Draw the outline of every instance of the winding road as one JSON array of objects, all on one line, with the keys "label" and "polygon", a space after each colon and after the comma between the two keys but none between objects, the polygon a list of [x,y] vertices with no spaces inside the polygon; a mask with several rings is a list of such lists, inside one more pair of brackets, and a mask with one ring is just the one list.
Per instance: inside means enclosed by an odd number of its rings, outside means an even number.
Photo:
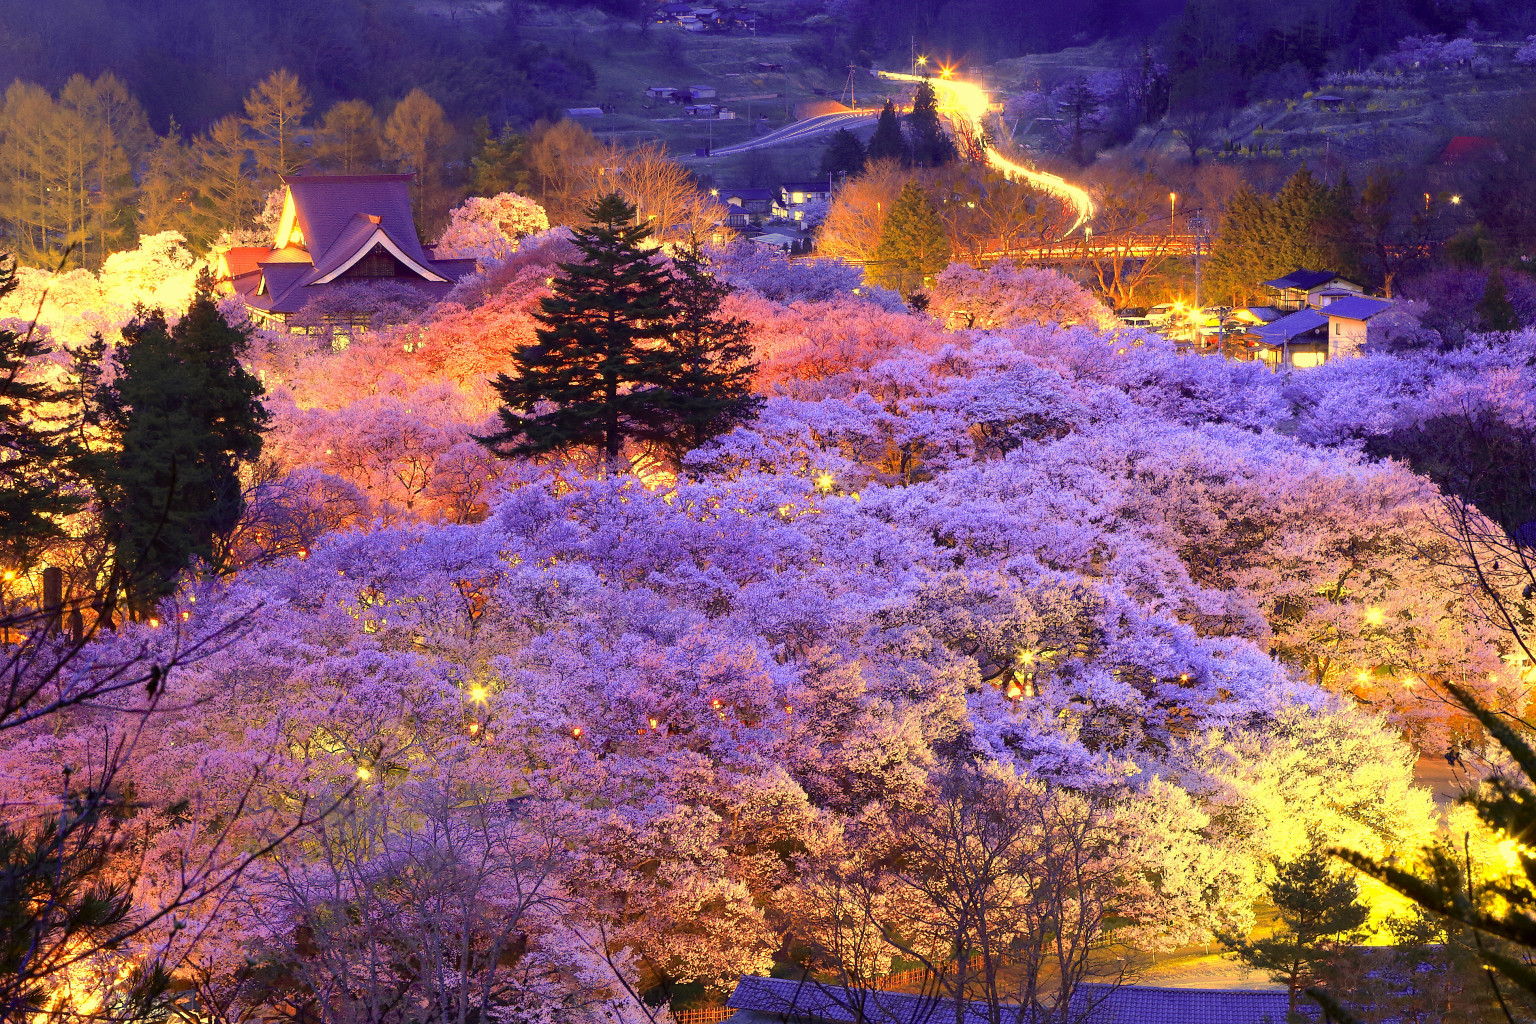
[{"label": "winding road", "polygon": [[716,157],[733,155],[753,150],[802,140],[831,131],[852,127],[877,120],[879,111],[845,111],[807,118],[740,144],[714,149],[710,154]]}]

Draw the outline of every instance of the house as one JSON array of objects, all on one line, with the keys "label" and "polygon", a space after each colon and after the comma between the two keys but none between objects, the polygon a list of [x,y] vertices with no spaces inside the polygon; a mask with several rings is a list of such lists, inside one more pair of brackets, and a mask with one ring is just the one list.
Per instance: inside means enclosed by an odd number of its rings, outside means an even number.
[{"label": "house", "polygon": [[576,108],[565,108],[565,117],[574,119],[576,118],[603,117],[606,112],[600,107],[576,107]]},{"label": "house", "polygon": [[1296,368],[1310,368],[1326,363],[1329,353],[1329,319],[1316,309],[1305,308],[1267,324],[1254,326],[1248,329],[1247,336],[1256,343],[1259,358],[1275,369],[1285,366]]},{"label": "house", "polygon": [[781,185],[774,213],[783,218],[796,221],[804,220],[806,207],[811,204],[830,201],[832,191],[831,180],[789,182]]},{"label": "house", "polygon": [[665,100],[672,101],[675,97],[677,92],[676,88],[663,86],[654,86],[647,89],[645,94],[648,99],[657,100]]},{"label": "house", "polygon": [[719,190],[719,198],[731,207],[741,212],[750,223],[760,224],[773,214],[776,190],[761,188],[725,188]]},{"label": "house", "polygon": [[282,327],[314,298],[342,286],[386,281],[419,290],[436,299],[447,294],[459,278],[476,270],[474,259],[435,259],[421,246],[412,214],[410,188],[415,176],[411,174],[289,176],[283,179],[285,190],[283,207],[271,245],[263,249],[228,249],[220,258],[221,269],[229,274],[225,287],[242,297],[253,319],[265,326]]},{"label": "house", "polygon": [[1364,287],[1332,271],[1313,271],[1299,268],[1281,278],[1262,283],[1264,287],[1276,293],[1271,305],[1282,311],[1292,311],[1317,307],[1323,304],[1323,292],[1329,289],[1332,293],[1331,298],[1343,294],[1360,294],[1364,292]]},{"label": "house", "polygon": [[1359,354],[1366,341],[1369,321],[1396,306],[1392,301],[1361,296],[1348,296],[1331,303],[1322,311],[1328,319],[1329,359],[1335,359]]},{"label": "house", "polygon": [[[939,996],[852,989],[809,981],[742,976],[726,1005],[736,1013],[726,1019],[727,1024],[853,1024],[937,1024],[963,1019],[966,1024],[987,1024],[991,1020],[986,1003],[969,1002],[961,1019],[951,1001]],[[1286,1019],[1289,998],[1283,989],[1253,990],[1169,988],[1086,983],[1075,989],[1068,1018],[1086,1024],[1278,1024]],[[1016,1013],[1005,1013],[1004,1020],[1018,1019]]]},{"label": "house", "polygon": [[677,2],[663,3],[658,9],[656,15],[656,20],[660,22],[672,21],[681,16],[690,14],[694,8],[692,4]]},{"label": "house", "polygon": [[713,87],[702,85],[691,85],[687,91],[693,103],[697,103],[702,100],[714,100],[717,96],[717,90]]}]

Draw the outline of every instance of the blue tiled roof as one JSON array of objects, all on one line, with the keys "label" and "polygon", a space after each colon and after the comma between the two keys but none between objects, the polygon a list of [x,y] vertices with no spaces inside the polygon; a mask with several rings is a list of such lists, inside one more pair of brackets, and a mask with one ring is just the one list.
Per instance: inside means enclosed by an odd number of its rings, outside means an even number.
[{"label": "blue tiled roof", "polygon": [[1341,277],[1335,271],[1316,271],[1299,268],[1284,276],[1274,280],[1263,282],[1264,286],[1280,290],[1295,289],[1306,291],[1319,287]]},{"label": "blue tiled roof", "polygon": [[1327,328],[1328,322],[1327,317],[1318,311],[1308,308],[1296,312],[1267,324],[1254,326],[1248,332],[1271,345],[1279,345],[1292,340],[1301,335]]},{"label": "blue tiled roof", "polygon": [[[1074,1018],[1089,1024],[1284,1024],[1288,994],[1280,990],[1192,989],[1126,985],[1083,984],[1073,993]],[[727,1005],[750,1019],[756,1014],[770,1014],[793,1021],[850,1023],[861,1019],[872,1024],[932,1024],[956,1020],[953,1004],[940,997],[852,989],[806,981],[742,976]],[[989,1019],[984,1004],[975,1001],[966,1008],[965,1021],[983,1024]]]},{"label": "blue tiled roof", "polygon": [[1361,296],[1350,296],[1332,301],[1321,309],[1325,315],[1363,321],[1388,310],[1395,304],[1391,301]]}]

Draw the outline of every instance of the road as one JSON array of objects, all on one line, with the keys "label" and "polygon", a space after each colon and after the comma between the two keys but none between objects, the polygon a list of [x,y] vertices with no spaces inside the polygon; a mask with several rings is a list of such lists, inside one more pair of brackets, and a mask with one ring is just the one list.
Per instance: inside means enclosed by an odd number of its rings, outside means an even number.
[{"label": "road", "polygon": [[1022,180],[1055,197],[1073,209],[1078,217],[1067,234],[1089,225],[1096,212],[1095,204],[1087,191],[1056,175],[1015,162],[982,141],[986,138],[985,122],[991,111],[991,97],[979,84],[953,78],[951,70],[946,67],[939,78],[889,71],[876,71],[880,78],[906,82],[927,82],[934,88],[939,111],[949,119],[957,138],[975,140],[983,146],[982,159],[1011,180]]},{"label": "road", "polygon": [[846,111],[807,118],[740,144],[714,149],[711,156],[729,156],[753,150],[807,139],[828,132],[872,122],[878,118],[878,111]]}]

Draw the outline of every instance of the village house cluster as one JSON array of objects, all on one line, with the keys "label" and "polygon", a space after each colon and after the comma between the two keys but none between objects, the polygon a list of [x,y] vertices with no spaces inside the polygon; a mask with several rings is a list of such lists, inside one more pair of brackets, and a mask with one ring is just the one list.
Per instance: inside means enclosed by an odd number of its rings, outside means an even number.
[{"label": "village house cluster", "polygon": [[684,3],[665,3],[656,8],[653,17],[655,23],[675,26],[683,30],[695,33],[745,31],[755,34],[765,24],[761,14],[742,7],[726,6],[713,7]]},{"label": "village house cluster", "polygon": [[1362,285],[1333,271],[1299,268],[1282,277],[1262,283],[1270,297],[1267,304],[1235,308],[1215,306],[1188,308],[1179,303],[1119,311],[1123,323],[1159,332],[1194,350],[1219,350],[1221,354],[1261,361],[1275,368],[1305,369],[1359,354],[1366,341],[1370,321],[1395,307],[1394,301],[1368,295]]}]

